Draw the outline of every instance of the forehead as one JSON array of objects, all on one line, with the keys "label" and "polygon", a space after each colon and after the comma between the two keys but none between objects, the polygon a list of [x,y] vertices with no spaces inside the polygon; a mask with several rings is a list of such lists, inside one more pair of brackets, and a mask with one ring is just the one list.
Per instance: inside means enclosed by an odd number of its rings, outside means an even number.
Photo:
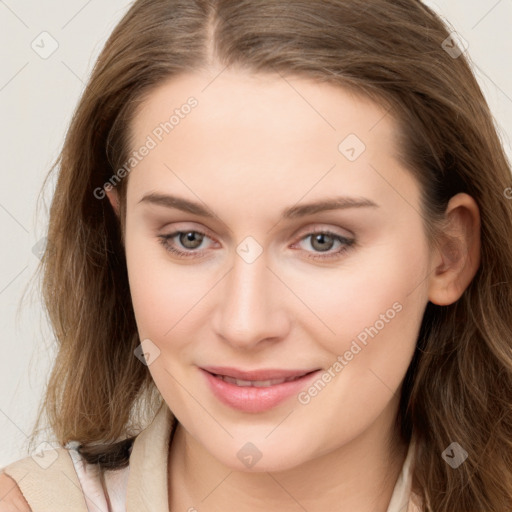
[{"label": "forehead", "polygon": [[130,127],[132,151],[136,151],[150,140],[152,148],[130,174],[129,195],[178,186],[190,196],[191,191],[208,195],[209,191],[222,189],[227,195],[231,191],[241,197],[264,199],[270,187],[281,192],[284,201],[292,202],[309,193],[330,193],[335,189],[341,193],[370,194],[377,199],[391,183],[403,179],[398,161],[395,157],[397,125],[386,107],[339,86],[300,77],[283,77],[277,74],[251,74],[240,71],[225,70],[219,73],[205,71],[177,76],[163,83],[151,92],[140,105]]},{"label": "forehead", "polygon": [[[186,124],[193,126],[198,138],[203,134],[203,128],[210,130],[213,123],[219,128],[208,136],[222,135],[221,129],[238,130],[238,140],[262,140],[275,141],[275,135],[279,135],[278,144],[302,137],[316,143],[322,137],[329,148],[348,132],[358,135],[361,139],[370,143],[373,138],[386,136],[390,140],[396,124],[388,114],[388,108],[348,89],[331,83],[323,83],[304,77],[287,77],[277,74],[254,74],[230,69],[221,71],[213,70],[179,75],[162,83],[147,95],[137,109],[131,128],[134,142],[142,142],[138,136],[153,132],[160,123],[164,123],[192,97],[198,102]],[[175,133],[173,139],[177,140],[180,135]]]}]

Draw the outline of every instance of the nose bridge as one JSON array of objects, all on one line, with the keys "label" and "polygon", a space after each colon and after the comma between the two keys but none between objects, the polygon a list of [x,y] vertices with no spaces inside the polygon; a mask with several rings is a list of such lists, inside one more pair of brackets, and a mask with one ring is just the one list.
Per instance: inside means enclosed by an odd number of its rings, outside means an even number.
[{"label": "nose bridge", "polygon": [[250,346],[264,339],[282,336],[286,325],[282,310],[277,304],[276,298],[275,279],[272,273],[267,267],[267,259],[263,253],[253,260],[244,257],[243,251],[235,255],[232,268],[225,278],[217,304],[216,321],[215,327],[218,334],[231,344],[239,346]]}]

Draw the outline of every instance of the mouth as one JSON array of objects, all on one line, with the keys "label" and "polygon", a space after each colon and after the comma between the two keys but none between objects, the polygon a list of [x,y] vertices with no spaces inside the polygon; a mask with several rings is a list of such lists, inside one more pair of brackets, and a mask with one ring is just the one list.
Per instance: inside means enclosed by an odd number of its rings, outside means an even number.
[{"label": "mouth", "polygon": [[210,390],[215,397],[223,404],[243,412],[256,413],[263,412],[273,408],[294,396],[298,396],[299,392],[303,389],[316,377],[323,371],[319,369],[311,370],[268,370],[244,371],[231,368],[222,369],[209,367],[207,368],[198,368],[205,377]]},{"label": "mouth", "polygon": [[200,368],[217,377],[232,379],[227,382],[241,381],[243,385],[251,385],[251,383],[262,383],[267,386],[293,380],[304,376],[315,371],[319,370],[319,368],[309,369],[277,369],[271,368],[255,370],[245,370],[232,367],[210,366]]},{"label": "mouth", "polygon": [[284,383],[289,382],[295,381],[315,371],[316,370],[302,374],[298,376],[282,378],[262,380],[249,380],[239,379],[225,375],[208,372],[215,377],[229,383],[234,384],[240,387],[268,387]]}]

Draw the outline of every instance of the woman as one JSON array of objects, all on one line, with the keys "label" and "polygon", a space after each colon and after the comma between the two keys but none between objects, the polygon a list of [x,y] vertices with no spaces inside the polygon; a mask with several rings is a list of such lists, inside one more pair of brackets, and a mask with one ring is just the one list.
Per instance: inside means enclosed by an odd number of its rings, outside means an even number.
[{"label": "woman", "polygon": [[455,38],[432,11],[416,0],[250,2],[137,0],[114,31],[101,54],[74,117],[59,162],[59,178],[52,205],[47,250],[43,260],[45,300],[60,346],[43,406],[61,449],[34,454],[3,469],[1,510],[224,510],[472,511],[509,511],[512,497],[512,367],[511,338],[512,217],[510,169],[485,100]]}]

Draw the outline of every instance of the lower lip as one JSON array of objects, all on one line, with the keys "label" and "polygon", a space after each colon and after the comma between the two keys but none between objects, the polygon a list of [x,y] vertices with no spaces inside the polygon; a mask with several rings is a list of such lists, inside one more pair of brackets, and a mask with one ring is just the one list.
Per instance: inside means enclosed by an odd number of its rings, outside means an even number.
[{"label": "lower lip", "polygon": [[313,379],[322,371],[320,370],[313,372],[295,380],[266,387],[240,386],[224,381],[220,378],[213,375],[206,371],[201,369],[207,380],[213,393],[222,403],[240,411],[253,413],[264,412],[276,406],[288,398],[299,393]]}]

